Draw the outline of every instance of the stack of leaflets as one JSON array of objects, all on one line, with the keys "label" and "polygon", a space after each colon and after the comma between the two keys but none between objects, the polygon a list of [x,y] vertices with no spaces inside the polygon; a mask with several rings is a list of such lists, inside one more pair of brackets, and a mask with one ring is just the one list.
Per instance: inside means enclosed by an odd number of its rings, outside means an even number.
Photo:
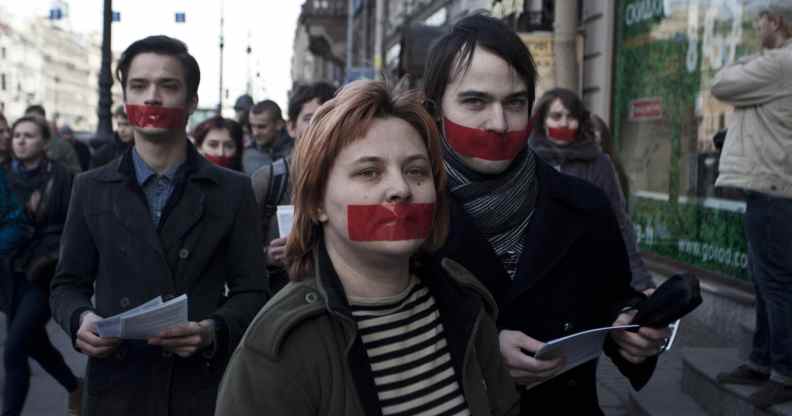
[{"label": "stack of leaflets", "polygon": [[144,339],[159,336],[162,331],[171,327],[188,322],[188,299],[185,294],[165,302],[160,296],[132,309],[117,315],[103,319],[97,322],[97,331],[100,337],[112,337],[126,339]]}]

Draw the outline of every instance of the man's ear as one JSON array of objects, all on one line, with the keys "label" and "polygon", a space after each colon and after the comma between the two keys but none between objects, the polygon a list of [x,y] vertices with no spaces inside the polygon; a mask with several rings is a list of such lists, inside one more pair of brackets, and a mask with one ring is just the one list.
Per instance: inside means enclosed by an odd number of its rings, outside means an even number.
[{"label": "man's ear", "polygon": [[192,114],[197,108],[199,100],[197,93],[188,101],[187,109],[186,109],[188,114]]},{"label": "man's ear", "polygon": [[291,121],[287,121],[286,124],[287,131],[290,137],[291,137],[296,140],[296,124]]}]

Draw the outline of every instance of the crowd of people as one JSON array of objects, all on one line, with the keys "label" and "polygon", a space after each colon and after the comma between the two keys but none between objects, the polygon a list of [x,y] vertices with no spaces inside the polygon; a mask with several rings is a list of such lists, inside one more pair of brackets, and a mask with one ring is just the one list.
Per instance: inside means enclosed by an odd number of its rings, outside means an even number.
[{"label": "crowd of people", "polygon": [[[605,121],[589,111],[575,91],[554,88],[535,100],[537,73],[531,54],[514,31],[498,19],[475,13],[456,22],[434,45],[428,57],[421,91],[377,81],[356,81],[339,88],[325,81],[301,86],[290,95],[286,121],[275,101],[239,97],[234,120],[217,115],[186,131],[188,118],[197,107],[201,68],[181,40],[155,35],[132,43],[120,57],[116,74],[125,100],[113,113],[115,136],[92,153],[68,128],[54,129],[40,105],[10,123],[0,114],[0,242],[3,306],[9,323],[4,360],[3,416],[21,415],[29,388],[31,357],[69,392],[68,412],[74,415],[414,415],[601,414],[596,387],[596,359],[569,369],[564,357],[536,357],[546,342],[584,330],[631,323],[638,307],[656,288],[639,252],[627,209],[627,184]],[[141,341],[101,336],[96,323],[160,296],[167,301],[183,294],[188,296],[188,321]],[[611,331],[603,351],[637,390],[647,384],[669,337],[668,327]],[[791,387],[788,363],[773,346],[785,343],[774,338],[757,346],[752,362],[734,375],[775,381],[778,394],[764,401],[777,403]],[[45,326],[52,316],[88,360],[84,378],[78,378],[48,338]],[[282,205],[294,205],[293,229],[281,236],[275,213]],[[771,20],[788,45],[792,18],[767,12],[762,19]],[[782,309],[767,283],[767,314]]]}]

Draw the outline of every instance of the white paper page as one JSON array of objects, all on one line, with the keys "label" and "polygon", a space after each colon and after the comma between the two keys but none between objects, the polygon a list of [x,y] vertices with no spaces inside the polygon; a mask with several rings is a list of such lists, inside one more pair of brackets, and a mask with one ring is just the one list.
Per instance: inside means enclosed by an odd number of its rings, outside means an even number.
[{"label": "white paper page", "polygon": [[277,221],[279,232],[279,237],[286,237],[290,233],[293,223],[294,209],[294,205],[280,205],[277,208],[276,216],[277,214]]},{"label": "white paper page", "polygon": [[182,295],[154,308],[137,315],[124,317],[121,320],[122,333],[121,337],[125,339],[144,339],[159,335],[161,331],[176,325],[188,322],[188,300],[186,295]]},{"label": "white paper page", "polygon": [[[564,356],[566,360],[564,367],[556,376],[561,374],[586,362],[599,357],[602,353],[605,339],[609,332],[616,330],[635,328],[640,327],[637,325],[624,325],[618,326],[598,328],[584,331],[547,342],[534,356],[539,359],[552,359],[560,356]],[[530,388],[541,383],[536,383],[528,387]]]},{"label": "white paper page", "polygon": [[159,296],[147,302],[125,312],[101,320],[97,322],[97,331],[100,337],[121,337],[121,318],[139,313],[162,304],[162,297]]}]

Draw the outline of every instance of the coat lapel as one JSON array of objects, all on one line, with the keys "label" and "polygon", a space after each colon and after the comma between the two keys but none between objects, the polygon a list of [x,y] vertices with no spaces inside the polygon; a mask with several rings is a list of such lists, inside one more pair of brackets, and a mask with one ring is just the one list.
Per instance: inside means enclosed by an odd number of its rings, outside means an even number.
[{"label": "coat lapel", "polygon": [[511,288],[511,281],[491,245],[478,229],[471,218],[465,213],[461,203],[449,195],[449,208],[452,227],[450,227],[447,241],[445,246],[437,252],[435,257],[439,259],[447,257],[465,265],[493,295],[498,305],[502,305]]},{"label": "coat lapel", "polygon": [[171,249],[182,241],[184,236],[193,229],[203,216],[205,208],[205,202],[206,196],[197,183],[193,180],[189,180],[185,186],[183,194],[178,202],[168,216],[161,230],[161,240],[166,251]]},{"label": "coat lapel", "polygon": [[571,246],[584,231],[584,226],[569,220],[578,218],[580,214],[574,212],[575,208],[569,205],[569,201],[563,200],[558,192],[564,185],[558,180],[561,174],[545,163],[538,160],[537,165],[537,172],[540,188],[534,213],[527,231],[526,240],[512,287],[507,298],[508,304],[545,277],[548,273],[563,257]]},{"label": "coat lapel", "polygon": [[183,193],[177,203],[167,217],[160,232],[162,242],[166,252],[181,243],[186,235],[199,223],[204,216],[206,208],[206,196],[202,184],[206,183],[219,184],[218,169],[201,157],[192,145],[188,145],[187,156],[188,179],[184,187]]},{"label": "coat lapel", "polygon": [[159,254],[163,254],[163,250],[149,211],[144,202],[143,198],[129,181],[124,181],[115,185],[113,197],[113,211],[118,220],[119,220],[130,234],[139,238],[146,243]]}]

